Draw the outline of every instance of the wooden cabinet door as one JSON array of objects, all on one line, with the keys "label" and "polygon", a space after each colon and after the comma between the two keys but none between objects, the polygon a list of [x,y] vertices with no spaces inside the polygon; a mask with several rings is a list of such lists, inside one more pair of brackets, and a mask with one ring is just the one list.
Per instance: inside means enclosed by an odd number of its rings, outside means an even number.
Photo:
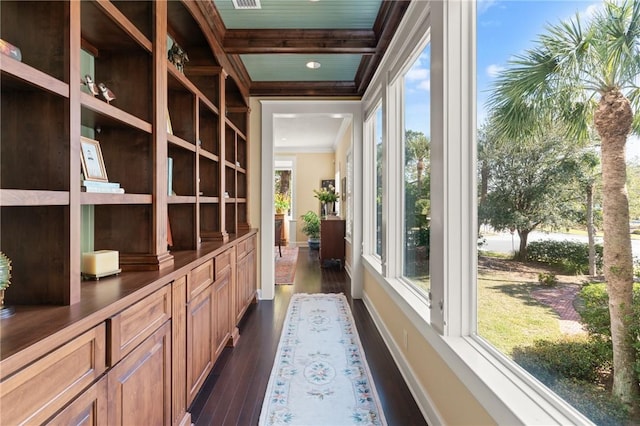
[{"label": "wooden cabinet door", "polygon": [[45,424],[49,425],[82,426],[94,426],[107,425],[107,380],[105,376],[86,390],[63,410]]},{"label": "wooden cabinet door", "polygon": [[187,411],[187,368],[185,362],[187,358],[187,284],[187,277],[183,276],[173,282],[172,287],[172,399],[172,416],[174,425],[186,424],[190,424],[190,415]]},{"label": "wooden cabinet door", "polygon": [[345,253],[345,221],[336,219],[321,220],[321,239],[319,259],[323,267],[326,260],[336,260],[340,262],[340,267],[344,267]]},{"label": "wooden cabinet door", "polygon": [[105,372],[106,341],[105,334],[105,323],[101,324],[75,338],[4,380],[0,385],[0,425],[33,424],[41,424],[74,399]]},{"label": "wooden cabinet door", "polygon": [[236,323],[240,321],[247,308],[255,296],[256,288],[256,271],[255,250],[251,250],[242,258],[237,260],[236,273],[236,290],[235,315]]},{"label": "wooden cabinet door", "polygon": [[215,358],[217,358],[227,344],[231,331],[231,308],[231,272],[229,269],[228,272],[214,283],[214,291],[215,311],[214,336]]},{"label": "wooden cabinet door", "polygon": [[234,306],[234,314],[235,324],[237,324],[241,319],[244,312],[246,296],[246,288],[248,277],[248,255],[242,258],[237,260],[236,269],[235,301]]},{"label": "wooden cabinet door", "polygon": [[108,412],[109,425],[170,425],[171,418],[171,322],[167,321],[153,334],[116,365],[112,369],[108,374]]},{"label": "wooden cabinet door", "polygon": [[214,362],[214,346],[213,341],[214,331],[213,327],[215,322],[214,317],[214,310],[215,304],[213,298],[213,286],[209,286],[189,302],[187,308],[187,405],[190,405],[210,371]]},{"label": "wooden cabinet door", "polygon": [[251,304],[256,294],[257,286],[257,273],[256,254],[256,250],[251,250],[247,255],[246,273],[245,294],[245,306]]}]

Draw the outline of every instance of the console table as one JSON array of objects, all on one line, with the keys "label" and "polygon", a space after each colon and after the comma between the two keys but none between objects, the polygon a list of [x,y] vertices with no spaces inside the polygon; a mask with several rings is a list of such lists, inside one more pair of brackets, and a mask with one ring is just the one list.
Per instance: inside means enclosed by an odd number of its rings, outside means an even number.
[{"label": "console table", "polygon": [[326,265],[327,261],[337,261],[341,270],[344,266],[345,258],[345,235],[346,225],[345,220],[336,218],[334,219],[325,219],[321,220],[321,239],[319,257],[320,263],[323,268]]}]

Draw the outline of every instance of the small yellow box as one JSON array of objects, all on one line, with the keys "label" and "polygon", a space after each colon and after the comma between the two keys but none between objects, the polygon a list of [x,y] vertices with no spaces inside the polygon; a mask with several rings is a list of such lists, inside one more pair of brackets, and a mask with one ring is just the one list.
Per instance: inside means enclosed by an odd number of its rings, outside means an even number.
[{"label": "small yellow box", "polygon": [[119,267],[119,252],[112,250],[101,250],[97,251],[82,253],[82,263],[81,272],[86,275],[97,277],[113,274],[120,272]]}]

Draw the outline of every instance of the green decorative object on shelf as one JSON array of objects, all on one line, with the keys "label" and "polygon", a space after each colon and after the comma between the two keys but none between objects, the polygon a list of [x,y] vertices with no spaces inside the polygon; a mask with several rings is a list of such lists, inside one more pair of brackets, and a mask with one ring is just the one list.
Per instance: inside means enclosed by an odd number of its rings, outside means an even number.
[{"label": "green decorative object on shelf", "polygon": [[4,306],[4,296],[5,290],[9,287],[10,283],[11,275],[11,260],[2,252],[0,252],[0,318],[5,318],[11,316],[14,312],[13,308]]}]

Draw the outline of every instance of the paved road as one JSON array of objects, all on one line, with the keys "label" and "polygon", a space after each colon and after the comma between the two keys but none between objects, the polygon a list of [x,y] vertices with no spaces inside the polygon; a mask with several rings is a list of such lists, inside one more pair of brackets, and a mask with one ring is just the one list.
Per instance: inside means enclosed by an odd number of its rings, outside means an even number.
[{"label": "paved road", "polygon": [[[520,240],[516,232],[513,236],[508,232],[495,234],[491,233],[485,234],[486,244],[480,249],[503,253],[512,253],[519,248]],[[587,236],[558,233],[548,233],[533,231],[529,236],[528,241],[545,240],[572,240],[586,243],[588,240]],[[640,240],[632,239],[632,248],[633,256],[640,258]],[[602,238],[598,237],[596,240],[597,243],[602,243]]]}]

